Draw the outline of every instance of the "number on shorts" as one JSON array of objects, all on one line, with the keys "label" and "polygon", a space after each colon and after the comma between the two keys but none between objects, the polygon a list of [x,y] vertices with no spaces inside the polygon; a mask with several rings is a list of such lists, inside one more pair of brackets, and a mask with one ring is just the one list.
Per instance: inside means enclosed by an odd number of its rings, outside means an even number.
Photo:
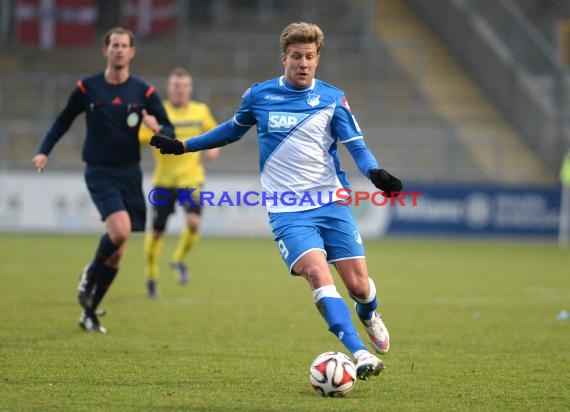
[{"label": "number on shorts", "polygon": [[277,244],[280,252],[283,258],[283,259],[287,259],[288,255],[289,257],[289,252],[285,244],[282,239],[280,240],[279,240]]}]

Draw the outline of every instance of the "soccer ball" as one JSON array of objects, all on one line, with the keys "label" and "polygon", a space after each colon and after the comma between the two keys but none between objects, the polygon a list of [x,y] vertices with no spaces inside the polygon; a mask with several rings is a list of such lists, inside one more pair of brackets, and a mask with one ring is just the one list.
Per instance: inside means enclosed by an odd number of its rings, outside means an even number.
[{"label": "soccer ball", "polygon": [[313,389],[319,394],[324,397],[344,397],[354,388],[356,381],[356,369],[354,364],[348,356],[340,352],[325,352],[316,357],[310,367],[309,379]]}]

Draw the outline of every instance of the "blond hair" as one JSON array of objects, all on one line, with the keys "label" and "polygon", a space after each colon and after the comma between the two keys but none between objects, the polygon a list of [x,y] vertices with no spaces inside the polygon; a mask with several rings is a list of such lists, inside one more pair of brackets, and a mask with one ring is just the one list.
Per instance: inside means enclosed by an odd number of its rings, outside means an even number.
[{"label": "blond hair", "polygon": [[291,44],[302,43],[316,43],[317,51],[318,54],[324,43],[324,36],[322,30],[315,24],[303,22],[291,23],[282,31],[280,38],[281,48],[283,53],[286,53],[287,49]]},{"label": "blond hair", "polygon": [[178,66],[171,70],[169,76],[186,77],[191,77],[190,73],[185,68]]}]

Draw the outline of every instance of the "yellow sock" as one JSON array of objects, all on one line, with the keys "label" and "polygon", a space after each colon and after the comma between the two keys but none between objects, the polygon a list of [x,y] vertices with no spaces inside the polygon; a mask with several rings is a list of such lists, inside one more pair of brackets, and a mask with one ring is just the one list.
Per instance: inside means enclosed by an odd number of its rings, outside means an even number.
[{"label": "yellow sock", "polygon": [[162,252],[163,245],[164,241],[164,237],[155,238],[151,233],[147,233],[144,240],[144,251],[146,268],[146,272],[148,279],[153,280],[157,280],[159,273],[159,259]]},{"label": "yellow sock", "polygon": [[186,226],[181,232],[177,246],[174,252],[172,257],[172,261],[176,263],[183,262],[186,255],[198,241],[200,237],[200,233],[197,231],[192,232]]}]

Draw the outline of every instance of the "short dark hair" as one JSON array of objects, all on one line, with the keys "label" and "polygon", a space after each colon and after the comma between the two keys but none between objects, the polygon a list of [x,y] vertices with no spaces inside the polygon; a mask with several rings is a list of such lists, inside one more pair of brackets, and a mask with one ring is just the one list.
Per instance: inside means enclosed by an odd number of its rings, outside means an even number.
[{"label": "short dark hair", "polygon": [[132,31],[122,27],[115,27],[107,31],[103,38],[103,44],[105,47],[109,46],[110,42],[111,35],[116,33],[117,34],[126,34],[129,36],[130,42],[130,46],[134,48],[135,42],[135,37]]}]

